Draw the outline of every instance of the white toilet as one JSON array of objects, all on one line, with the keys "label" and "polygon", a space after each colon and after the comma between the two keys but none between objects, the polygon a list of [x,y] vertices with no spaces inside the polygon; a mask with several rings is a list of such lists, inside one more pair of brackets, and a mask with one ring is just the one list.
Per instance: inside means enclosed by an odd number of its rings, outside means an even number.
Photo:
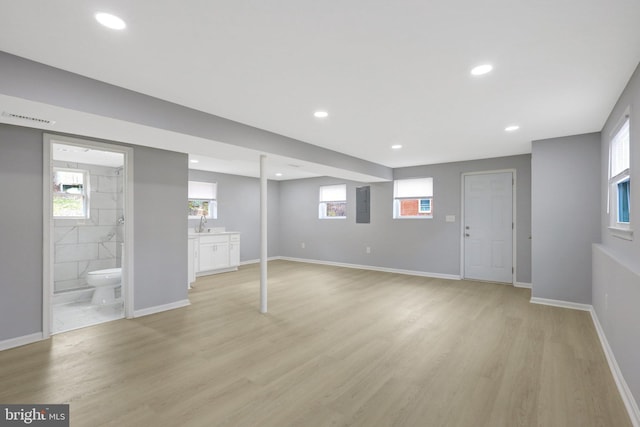
[{"label": "white toilet", "polygon": [[92,304],[99,305],[105,305],[115,302],[116,289],[121,286],[122,268],[111,268],[109,269],[99,270],[88,272],[87,277],[87,281],[88,285],[96,288],[92,300]]}]

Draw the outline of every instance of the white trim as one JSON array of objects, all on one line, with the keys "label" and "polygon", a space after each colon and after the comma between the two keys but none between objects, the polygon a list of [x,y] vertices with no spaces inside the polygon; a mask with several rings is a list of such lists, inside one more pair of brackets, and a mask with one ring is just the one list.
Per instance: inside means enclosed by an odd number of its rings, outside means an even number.
[{"label": "white trim", "polygon": [[512,285],[516,286],[517,268],[517,181],[517,169],[513,168],[510,169],[503,169],[483,171],[465,172],[461,172],[461,188],[460,237],[461,241],[460,250],[460,278],[465,278],[465,270],[464,266],[465,260],[465,228],[464,230],[465,219],[464,215],[465,209],[465,176],[504,173],[511,173],[512,175],[512,241]]},{"label": "white trim", "polygon": [[124,254],[122,264],[125,274],[122,285],[123,294],[125,301],[125,318],[134,318],[134,184],[134,148],[117,144],[118,143],[100,142],[89,139],[73,137],[44,132],[43,137],[44,154],[43,159],[43,337],[47,338],[51,335],[52,315],[52,296],[54,291],[53,272],[54,244],[52,237],[54,233],[53,227],[54,221],[51,214],[51,204],[52,196],[50,180],[53,164],[51,146],[55,141],[112,152],[122,153],[124,157],[123,173],[125,178],[124,229]]},{"label": "white trim", "polygon": [[521,288],[532,289],[532,285],[531,283],[523,282],[515,282],[513,286],[517,288]]},{"label": "white trim", "polygon": [[386,272],[416,276],[454,280],[461,280],[460,276],[456,275],[426,272],[410,270],[406,270],[364,265],[327,261],[308,259],[288,257],[276,257],[279,259],[288,261],[335,266],[349,268],[368,270]]},{"label": "white trim", "polygon": [[48,339],[51,335],[52,315],[53,271],[53,240],[52,199],[52,191],[50,182],[53,168],[51,144],[45,133],[43,136],[43,254],[42,299],[42,339]]},{"label": "white trim", "polygon": [[42,332],[38,332],[32,334],[18,337],[4,340],[0,341],[0,351],[1,351],[21,346],[33,343],[44,339]]},{"label": "white trim", "polygon": [[236,271],[238,270],[238,266],[233,266],[229,267],[211,270],[206,270],[198,272],[196,272],[196,277],[199,277],[212,275]]},{"label": "white trim", "polygon": [[132,318],[134,315],[134,274],[135,267],[134,256],[134,218],[135,214],[134,203],[134,148],[126,148],[124,169],[126,185],[125,188],[125,202],[123,212],[125,218],[124,229],[124,253],[122,259],[125,275],[125,285],[124,290],[125,294],[125,318]]},{"label": "white trim", "polygon": [[531,297],[530,302],[531,303],[550,306],[557,307],[579,310],[584,311],[592,311],[592,306],[588,304],[584,304],[567,301],[535,297]]},{"label": "white trim", "polygon": [[[239,265],[240,266],[254,264],[260,263],[260,259],[252,259],[250,260],[241,261]],[[283,259],[283,258],[279,256],[276,256],[272,257],[268,257],[267,260],[270,261],[278,260]]]},{"label": "white trim", "polygon": [[593,322],[612,374],[617,386],[618,390],[627,410],[631,421],[634,427],[640,427],[640,410],[622,374],[613,352],[609,344],[603,329],[600,323],[594,308],[591,306],[590,312]]},{"label": "white trim", "polygon": [[155,306],[150,307],[134,311],[134,317],[136,318],[158,313],[175,309],[185,307],[190,305],[190,301],[187,299],[182,300],[171,303]]}]

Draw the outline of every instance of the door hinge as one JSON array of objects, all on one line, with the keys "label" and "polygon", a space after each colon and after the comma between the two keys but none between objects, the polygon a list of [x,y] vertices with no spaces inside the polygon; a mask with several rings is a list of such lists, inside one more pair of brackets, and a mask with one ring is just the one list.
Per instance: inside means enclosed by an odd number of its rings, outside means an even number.
[{"label": "door hinge", "polygon": [[512,231],[514,228],[514,224],[512,221]]},{"label": "door hinge", "polygon": [[512,275],[515,271],[514,267],[513,266],[512,269]]}]

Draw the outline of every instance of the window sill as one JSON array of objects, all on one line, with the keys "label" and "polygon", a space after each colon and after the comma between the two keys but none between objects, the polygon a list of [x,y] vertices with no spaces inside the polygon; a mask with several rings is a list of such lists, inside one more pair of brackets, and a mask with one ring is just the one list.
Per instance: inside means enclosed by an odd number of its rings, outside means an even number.
[{"label": "window sill", "polygon": [[632,241],[633,239],[633,230],[631,229],[622,228],[614,227],[608,227],[610,234],[614,237],[626,240]]},{"label": "window sill", "polygon": [[392,219],[433,219],[433,216],[403,216],[401,217],[395,217]]}]

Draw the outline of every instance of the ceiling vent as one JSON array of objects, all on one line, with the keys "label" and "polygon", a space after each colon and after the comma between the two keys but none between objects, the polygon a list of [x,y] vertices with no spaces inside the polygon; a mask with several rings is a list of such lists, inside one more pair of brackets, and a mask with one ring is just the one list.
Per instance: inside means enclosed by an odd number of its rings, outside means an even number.
[{"label": "ceiling vent", "polygon": [[55,124],[55,121],[23,115],[19,114],[10,113],[6,112],[2,112],[2,117],[5,117],[13,119],[28,121],[33,123],[37,123],[42,124],[51,125]]}]

